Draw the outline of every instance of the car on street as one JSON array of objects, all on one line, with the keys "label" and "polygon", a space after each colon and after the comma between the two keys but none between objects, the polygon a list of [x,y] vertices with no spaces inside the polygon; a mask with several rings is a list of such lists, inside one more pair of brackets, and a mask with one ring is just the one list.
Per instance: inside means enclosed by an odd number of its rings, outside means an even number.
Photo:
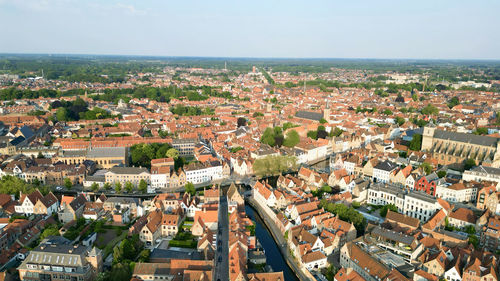
[{"label": "car on street", "polygon": [[62,188],[61,186],[57,186],[56,189],[57,190],[59,191],[63,189]]}]

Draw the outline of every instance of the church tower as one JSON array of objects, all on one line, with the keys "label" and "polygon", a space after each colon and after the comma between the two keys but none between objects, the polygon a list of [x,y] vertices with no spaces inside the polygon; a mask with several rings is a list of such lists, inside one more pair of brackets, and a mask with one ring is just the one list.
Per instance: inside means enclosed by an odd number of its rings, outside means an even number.
[{"label": "church tower", "polygon": [[329,124],[330,120],[330,115],[331,113],[329,104],[329,100],[327,100],[327,103],[325,108],[323,112],[323,117]]},{"label": "church tower", "polygon": [[436,127],[435,126],[433,123],[430,123],[423,128],[422,143],[421,150],[425,151],[429,151],[432,147],[433,143],[433,138]]}]

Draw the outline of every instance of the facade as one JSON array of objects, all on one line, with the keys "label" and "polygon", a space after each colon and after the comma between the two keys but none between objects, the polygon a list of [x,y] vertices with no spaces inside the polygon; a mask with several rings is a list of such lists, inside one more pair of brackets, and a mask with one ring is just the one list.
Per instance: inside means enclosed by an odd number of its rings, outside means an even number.
[{"label": "facade", "polygon": [[143,180],[150,184],[150,175],[149,171],[145,168],[131,167],[112,167],[109,171],[105,173],[105,182],[113,185],[119,181],[124,187],[127,182],[133,183],[132,184],[137,187],[142,179]]},{"label": "facade", "polygon": [[191,163],[184,167],[184,171],[186,176],[186,181],[195,184],[207,183],[213,180],[218,180],[223,178],[223,167],[221,163],[217,161],[212,162],[198,163]]},{"label": "facade", "polygon": [[115,166],[120,165],[128,166],[128,157],[127,148],[123,147],[93,148],[83,150],[60,150],[58,154],[52,158],[53,163],[62,162],[69,165],[74,164],[74,165],[81,164],[88,160],[94,161],[98,168],[109,169]]},{"label": "facade", "polygon": [[195,146],[198,141],[197,139],[193,138],[188,138],[184,139],[174,139],[172,143],[172,147],[179,151],[180,156],[189,156],[194,154],[194,152]]}]

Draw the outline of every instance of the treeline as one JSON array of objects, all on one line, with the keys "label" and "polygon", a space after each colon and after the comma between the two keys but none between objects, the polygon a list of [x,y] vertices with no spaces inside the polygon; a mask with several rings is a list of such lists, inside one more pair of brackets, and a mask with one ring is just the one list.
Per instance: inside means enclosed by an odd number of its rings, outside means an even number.
[{"label": "treeline", "polygon": [[215,113],[214,109],[208,107],[202,108],[195,106],[186,106],[179,104],[173,107],[170,107],[170,111],[174,114],[176,114],[180,116],[190,116],[209,115],[214,115]]},{"label": "treeline", "polygon": [[91,97],[95,100],[99,100],[117,103],[121,99],[127,101],[133,98],[140,99],[146,98],[160,102],[170,102],[171,99],[175,99],[186,98],[191,101],[196,101],[205,100],[211,97],[219,97],[227,99],[234,99],[231,93],[226,91],[220,91],[213,87],[207,86],[188,86],[181,88],[172,85],[172,86],[160,88],[156,87],[139,87],[132,89],[106,89],[103,94],[95,95]]},{"label": "treeline", "polygon": [[77,121],[81,119],[86,120],[93,120],[110,118],[115,117],[105,110],[100,108],[95,107],[91,110],[88,109],[88,105],[85,101],[80,98],[78,98],[73,101],[64,101],[56,100],[51,104],[51,108],[57,109],[56,113],[56,117],[58,121]]},{"label": "treeline", "polygon": [[28,99],[37,99],[41,97],[44,98],[56,98],[66,96],[71,96],[82,95],[85,93],[85,89],[74,89],[66,91],[53,90],[49,89],[42,89],[34,91],[32,90],[26,90],[20,89],[13,87],[9,88],[3,89],[0,90],[0,100],[5,100]]}]

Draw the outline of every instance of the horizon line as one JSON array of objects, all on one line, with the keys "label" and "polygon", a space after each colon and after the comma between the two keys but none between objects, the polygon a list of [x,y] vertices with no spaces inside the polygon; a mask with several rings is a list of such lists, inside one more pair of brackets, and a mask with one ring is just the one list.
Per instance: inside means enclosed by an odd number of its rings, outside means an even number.
[{"label": "horizon line", "polygon": [[230,56],[226,57],[222,56],[197,56],[185,55],[179,56],[157,55],[142,55],[120,54],[103,54],[81,53],[18,53],[0,52],[0,56],[11,55],[32,55],[55,56],[93,56],[104,57],[108,56],[115,57],[126,57],[159,58],[194,58],[217,59],[245,59],[286,60],[294,59],[297,60],[379,60],[402,61],[472,61],[495,62],[500,62],[500,58],[496,59],[486,58],[385,58],[363,57],[291,57],[272,57]]}]

